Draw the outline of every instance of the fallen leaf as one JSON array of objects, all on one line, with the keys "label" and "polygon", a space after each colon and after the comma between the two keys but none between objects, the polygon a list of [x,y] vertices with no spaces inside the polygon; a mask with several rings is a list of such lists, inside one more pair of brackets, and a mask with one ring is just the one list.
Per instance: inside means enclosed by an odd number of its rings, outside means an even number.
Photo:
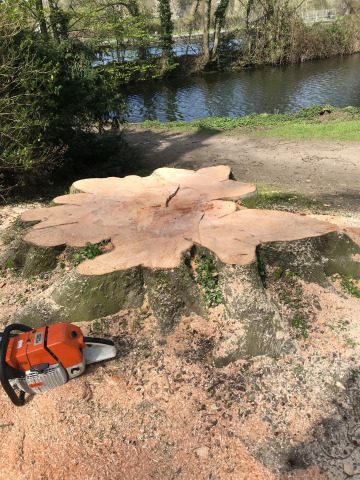
[{"label": "fallen leaf", "polygon": [[0,286],[0,288],[3,288],[6,284],[5,283],[1,283]]},{"label": "fallen leaf", "polygon": [[346,387],[341,383],[337,381],[336,384],[337,387],[342,389],[345,390],[346,390]]},{"label": "fallen leaf", "polygon": [[89,383],[88,382],[84,382],[84,387],[83,391],[82,398],[87,401],[91,400],[91,399],[93,396],[93,394]]}]

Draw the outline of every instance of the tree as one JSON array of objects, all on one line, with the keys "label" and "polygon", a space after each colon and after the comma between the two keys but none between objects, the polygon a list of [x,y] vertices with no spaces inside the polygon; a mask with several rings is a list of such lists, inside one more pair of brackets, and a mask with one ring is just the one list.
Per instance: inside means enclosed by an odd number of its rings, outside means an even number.
[{"label": "tree", "polygon": [[220,1],[215,11],[214,42],[211,54],[213,58],[214,57],[216,56],[220,40],[221,31],[223,27],[226,15],[226,12],[229,5],[229,0],[220,0]]},{"label": "tree", "polygon": [[210,37],[211,15],[211,0],[203,0],[203,33],[204,55],[204,60],[206,63],[215,58],[218,52],[219,42],[220,44],[221,31],[223,27],[226,16],[226,14],[229,4],[229,0],[220,0],[214,14],[215,19],[214,30],[214,42],[212,47],[210,49]]},{"label": "tree", "polygon": [[171,19],[171,15],[170,0],[160,0],[158,5],[158,9],[160,20],[161,25],[160,38],[162,48],[163,68],[168,68],[173,66],[173,40],[172,35],[174,27]]}]

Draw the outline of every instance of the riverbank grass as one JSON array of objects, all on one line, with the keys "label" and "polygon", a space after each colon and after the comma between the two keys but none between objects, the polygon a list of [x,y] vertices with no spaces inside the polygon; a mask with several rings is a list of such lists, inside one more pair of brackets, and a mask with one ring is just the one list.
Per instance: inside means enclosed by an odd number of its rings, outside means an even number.
[{"label": "riverbank grass", "polygon": [[360,141],[360,120],[348,121],[341,121],[337,120],[320,124],[314,124],[304,123],[300,124],[296,123],[288,125],[281,125],[269,131],[257,132],[264,136],[272,137],[285,138],[300,140],[315,139],[331,141],[332,140],[355,141]]},{"label": "riverbank grass", "polygon": [[211,117],[186,121],[173,121],[163,123],[159,121],[146,121],[138,125],[139,127],[160,130],[195,131],[200,133],[215,132],[227,132],[231,134],[256,135],[301,140],[308,140],[315,139],[329,141],[333,140],[354,141],[360,141],[360,108],[350,107],[342,109],[336,108],[326,105],[314,105],[290,114],[266,114],[253,114],[243,117],[229,118]]}]

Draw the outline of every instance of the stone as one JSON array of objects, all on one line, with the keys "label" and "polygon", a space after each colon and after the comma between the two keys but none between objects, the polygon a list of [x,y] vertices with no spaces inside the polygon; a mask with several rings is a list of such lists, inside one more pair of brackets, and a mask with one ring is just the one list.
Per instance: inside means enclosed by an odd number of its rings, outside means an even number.
[{"label": "stone", "polygon": [[355,473],[354,466],[352,462],[348,460],[345,460],[343,464],[343,469],[345,474],[349,476],[353,476]]},{"label": "stone", "polygon": [[209,448],[205,446],[202,446],[196,449],[195,450],[196,455],[200,458],[202,458],[204,459],[209,457]]}]

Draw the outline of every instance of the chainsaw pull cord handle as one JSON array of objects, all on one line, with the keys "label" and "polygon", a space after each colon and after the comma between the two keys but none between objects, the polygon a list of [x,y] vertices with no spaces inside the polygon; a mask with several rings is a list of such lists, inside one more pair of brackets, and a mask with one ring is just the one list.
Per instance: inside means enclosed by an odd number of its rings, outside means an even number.
[{"label": "chainsaw pull cord handle", "polygon": [[17,406],[23,406],[25,399],[25,392],[21,391],[20,396],[18,396],[12,387],[6,374],[6,356],[8,344],[10,337],[11,331],[17,330],[23,332],[28,332],[33,330],[32,328],[24,325],[18,324],[12,324],[6,327],[2,335],[0,346],[0,380],[1,384],[5,391],[8,395],[13,404]]}]

